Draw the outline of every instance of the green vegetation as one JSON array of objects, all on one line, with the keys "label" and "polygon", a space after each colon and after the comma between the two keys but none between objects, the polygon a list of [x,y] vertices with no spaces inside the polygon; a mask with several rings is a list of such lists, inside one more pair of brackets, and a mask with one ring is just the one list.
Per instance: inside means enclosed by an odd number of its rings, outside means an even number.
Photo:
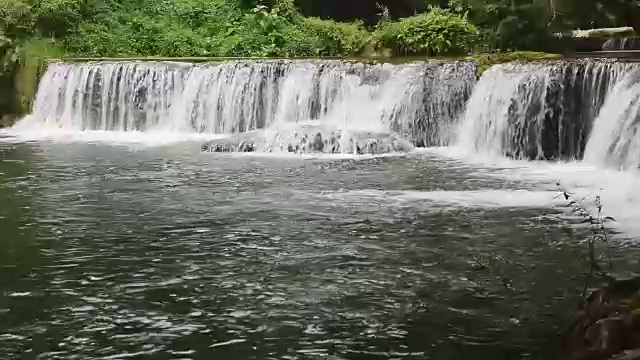
[{"label": "green vegetation", "polygon": [[385,48],[391,49],[395,55],[425,54],[430,55],[451,55],[468,54],[476,43],[478,32],[475,26],[470,23],[464,18],[449,11],[438,8],[434,8],[429,12],[395,21],[384,22],[372,33],[372,38]]},{"label": "green vegetation", "polygon": [[630,26],[640,30],[640,4],[634,0],[447,0],[424,0],[429,4],[442,6],[446,2],[446,7],[457,13],[466,14],[467,18],[480,30],[480,44],[486,46],[485,50],[500,49],[504,51],[514,51],[521,50],[554,52],[558,44],[551,38],[551,33],[564,32],[576,29],[585,29]]},{"label": "green vegetation", "polygon": [[[355,19],[351,22],[337,22],[327,18],[332,16],[342,18],[341,11],[351,10],[358,5],[363,11],[355,14],[366,20],[370,19],[372,10],[363,0],[347,4],[331,0],[319,3],[309,0],[162,0],[0,0],[0,49],[5,60],[14,58],[12,49],[33,38],[50,39],[68,56],[83,57],[130,57],[134,56],[261,57],[270,56],[287,57],[377,55],[458,55],[480,52],[528,50],[551,51],[550,33],[594,26],[623,26],[639,20],[640,8],[627,0],[555,0],[426,0],[382,1],[375,11],[376,24]],[[417,12],[414,16],[399,19],[387,9],[395,9],[398,4]],[[316,17],[305,16],[299,9],[312,9]]]},{"label": "green vegetation", "polygon": [[[537,59],[549,56],[523,51],[509,56],[503,53],[523,50],[554,52],[558,41],[552,41],[550,34],[580,28],[633,25],[640,28],[640,8],[635,1],[625,0],[380,0],[380,4],[367,0],[338,1],[334,0],[177,0],[0,0],[0,89],[11,89],[11,94],[0,98],[0,113],[21,113],[28,110],[44,59],[51,57],[92,57],[96,58],[151,57],[303,57],[337,56],[348,57],[429,56],[450,56],[462,57],[480,53],[499,53],[495,55],[472,56],[483,65],[515,59]],[[339,22],[331,19],[343,19],[351,22]]]}]

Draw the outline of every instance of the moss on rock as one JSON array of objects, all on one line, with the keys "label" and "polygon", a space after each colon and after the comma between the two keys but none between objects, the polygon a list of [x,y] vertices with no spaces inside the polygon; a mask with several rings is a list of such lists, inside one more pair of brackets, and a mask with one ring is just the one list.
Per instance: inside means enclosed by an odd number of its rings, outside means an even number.
[{"label": "moss on rock", "polygon": [[481,73],[492,66],[497,64],[520,61],[520,62],[527,61],[535,61],[559,59],[563,56],[559,54],[536,52],[521,51],[517,52],[497,53],[489,53],[477,54],[469,56],[468,59],[475,61],[478,66],[478,72]]}]

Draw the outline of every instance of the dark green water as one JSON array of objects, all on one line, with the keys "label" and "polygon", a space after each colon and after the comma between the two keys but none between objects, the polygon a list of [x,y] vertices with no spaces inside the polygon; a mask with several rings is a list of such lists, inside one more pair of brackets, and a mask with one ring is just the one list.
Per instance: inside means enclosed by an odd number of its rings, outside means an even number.
[{"label": "dark green water", "polygon": [[[530,184],[479,177],[460,164],[426,155],[359,160],[241,157],[200,154],[198,144],[145,149],[89,144],[0,144],[0,358],[41,359],[179,359],[560,359],[560,335],[568,326],[582,286],[580,245],[557,245],[584,236],[580,230],[574,231],[552,211],[526,201],[504,201],[505,190],[531,188]],[[477,258],[503,258],[488,269],[478,269]],[[625,258],[632,258],[635,250],[627,246]],[[622,249],[613,249],[614,260],[622,256]]]}]

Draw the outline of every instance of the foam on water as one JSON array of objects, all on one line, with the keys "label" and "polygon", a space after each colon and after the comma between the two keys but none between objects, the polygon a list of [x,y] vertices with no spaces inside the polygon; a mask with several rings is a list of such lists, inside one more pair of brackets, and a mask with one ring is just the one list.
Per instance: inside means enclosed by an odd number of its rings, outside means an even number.
[{"label": "foam on water", "polygon": [[127,145],[134,144],[144,146],[161,146],[184,142],[195,142],[200,143],[215,139],[222,139],[230,136],[226,134],[216,134],[186,133],[170,131],[160,131],[160,130],[144,132],[140,131],[118,131],[88,130],[80,131],[72,129],[62,128],[51,126],[34,127],[25,129],[23,126],[29,123],[18,123],[14,128],[4,130],[5,137],[0,141],[9,142],[25,142],[42,140],[60,142],[80,142],[101,143],[117,145]]},{"label": "foam on water", "polygon": [[561,205],[562,201],[556,196],[558,192],[548,191],[533,191],[522,189],[515,190],[481,190],[459,191],[394,191],[364,190],[327,194],[323,195],[347,202],[370,198],[384,200],[387,206],[393,204],[400,205],[412,203],[414,205],[430,207],[444,207],[491,208],[516,208],[520,207],[535,208],[546,208],[556,205]]},{"label": "foam on water", "polygon": [[[548,206],[556,206],[569,203],[552,199],[566,189],[575,199],[582,200],[583,205],[589,208],[594,216],[597,212],[594,203],[596,196],[600,196],[603,207],[603,216],[610,216],[617,220],[609,225],[631,236],[640,236],[640,194],[636,191],[640,186],[640,177],[635,173],[602,168],[581,161],[571,162],[555,162],[515,160],[502,157],[490,157],[479,155],[467,155],[464,149],[451,147],[443,148],[421,149],[420,152],[441,157],[452,167],[467,169],[469,175],[484,178],[496,178],[517,181],[523,188],[545,198],[539,199],[541,205],[546,201]],[[499,203],[503,200],[505,206],[513,202],[512,198],[498,197],[494,199]],[[525,198],[529,196],[524,193],[513,193],[514,196],[521,195]]]},{"label": "foam on water", "polygon": [[[634,63],[605,60],[564,61],[497,65],[485,72],[475,88],[458,129],[456,147],[431,149],[426,151],[455,161],[456,166],[469,168],[470,173],[485,178],[498,177],[522,182],[534,191],[541,189],[547,191],[565,189],[575,194],[575,198],[586,198],[585,203],[592,203],[599,194],[606,214],[617,219],[617,227],[635,235],[640,235],[640,196],[636,194],[640,184],[638,169],[640,165],[640,136],[638,125],[640,118],[640,66]],[[525,159],[531,161],[520,161],[512,159]]]}]

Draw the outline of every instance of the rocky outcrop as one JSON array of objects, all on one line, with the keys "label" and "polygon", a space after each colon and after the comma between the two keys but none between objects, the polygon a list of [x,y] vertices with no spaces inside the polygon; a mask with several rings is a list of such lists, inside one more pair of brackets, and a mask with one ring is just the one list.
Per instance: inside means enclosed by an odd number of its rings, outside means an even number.
[{"label": "rocky outcrop", "polygon": [[255,132],[239,134],[227,139],[212,140],[203,145],[202,150],[210,152],[279,152],[303,154],[308,153],[323,153],[330,154],[345,153],[362,155],[369,154],[401,153],[413,150],[413,145],[395,133],[381,133],[362,131],[323,130],[318,127],[309,127],[290,132]]},{"label": "rocky outcrop", "polygon": [[14,115],[4,114],[6,115],[0,115],[0,128],[9,127],[13,126],[16,120],[16,116]]},{"label": "rocky outcrop", "polygon": [[640,278],[635,278],[630,280],[616,281],[592,293],[578,310],[573,330],[568,339],[567,344],[568,355],[570,360],[606,360],[610,359],[629,360],[640,359]]}]

